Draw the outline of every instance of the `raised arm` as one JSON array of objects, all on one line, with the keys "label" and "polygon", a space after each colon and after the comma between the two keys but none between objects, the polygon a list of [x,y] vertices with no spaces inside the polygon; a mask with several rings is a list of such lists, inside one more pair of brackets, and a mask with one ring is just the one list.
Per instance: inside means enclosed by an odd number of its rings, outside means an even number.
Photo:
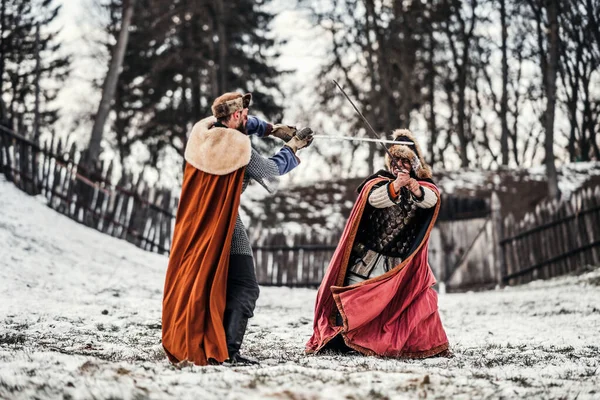
[{"label": "raised arm", "polygon": [[396,191],[392,182],[388,182],[375,187],[370,192],[368,200],[371,205],[376,208],[385,208],[395,206],[400,200],[400,196],[409,196],[412,201],[420,208],[430,208],[436,205],[438,198],[434,191],[426,187],[418,185],[422,192],[420,197],[409,190],[404,191],[400,190]]}]

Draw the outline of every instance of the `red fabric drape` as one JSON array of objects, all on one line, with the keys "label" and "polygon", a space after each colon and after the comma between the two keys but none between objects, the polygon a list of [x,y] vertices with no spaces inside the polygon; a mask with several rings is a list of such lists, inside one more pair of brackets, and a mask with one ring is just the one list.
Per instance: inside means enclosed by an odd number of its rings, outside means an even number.
[{"label": "red fabric drape", "polygon": [[[352,211],[339,243],[317,294],[313,334],[306,346],[306,352],[311,353],[317,352],[338,334],[342,335],[346,345],[365,354],[385,356],[418,358],[431,356],[448,349],[448,341],[439,316],[437,304],[437,294],[431,287],[436,283],[427,259],[429,236],[438,214],[440,202],[438,201],[423,238],[416,250],[400,264],[385,274],[358,284],[345,287],[341,286],[345,276],[349,257],[370,190],[370,189],[384,178],[371,180],[363,188]],[[343,319],[343,326],[335,326],[335,312],[337,308]],[[435,185],[421,181],[420,184],[434,190],[439,197],[439,192]]]},{"label": "red fabric drape", "polygon": [[188,164],[185,169],[181,195],[176,217],[176,222],[164,289],[162,320],[162,344],[171,362],[190,361],[198,365],[206,365],[209,359],[214,359],[219,362],[225,361],[228,357],[223,321],[225,305],[227,277],[231,240],[237,216],[245,167],[226,175],[214,175],[203,172]]}]

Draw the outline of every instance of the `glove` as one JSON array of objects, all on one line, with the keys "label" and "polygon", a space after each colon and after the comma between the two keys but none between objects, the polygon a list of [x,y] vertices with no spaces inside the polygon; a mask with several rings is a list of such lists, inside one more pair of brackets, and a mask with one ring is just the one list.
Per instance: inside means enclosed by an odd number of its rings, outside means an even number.
[{"label": "glove", "polygon": [[296,127],[282,124],[274,124],[271,131],[271,135],[279,138],[286,142],[290,141],[294,135],[295,136],[297,131]]},{"label": "glove", "polygon": [[307,127],[305,127],[300,131],[296,133],[296,137],[297,136],[307,139],[307,143],[305,147],[309,147],[312,143],[314,138],[314,133],[311,128]]},{"label": "glove", "polygon": [[304,135],[304,139],[300,139],[298,136],[294,136],[284,145],[288,147],[295,153],[300,149],[306,147],[312,142],[314,133],[309,128],[307,129],[311,132],[309,133]]}]

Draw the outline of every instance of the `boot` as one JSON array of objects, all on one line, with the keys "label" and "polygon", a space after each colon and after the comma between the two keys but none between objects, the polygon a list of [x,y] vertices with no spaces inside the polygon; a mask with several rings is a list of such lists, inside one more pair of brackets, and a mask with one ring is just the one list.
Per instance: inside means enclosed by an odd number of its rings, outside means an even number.
[{"label": "boot", "polygon": [[229,356],[228,363],[232,365],[255,365],[259,364],[258,361],[241,356],[239,352],[247,326],[248,319],[238,310],[226,310],[224,321],[227,345]]}]

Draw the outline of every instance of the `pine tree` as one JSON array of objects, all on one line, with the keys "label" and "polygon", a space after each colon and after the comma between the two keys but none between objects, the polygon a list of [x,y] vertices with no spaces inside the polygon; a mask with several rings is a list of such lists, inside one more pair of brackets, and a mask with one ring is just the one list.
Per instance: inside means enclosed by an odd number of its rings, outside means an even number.
[{"label": "pine tree", "polygon": [[[1,0],[0,8],[0,92],[2,93],[1,116],[2,124],[25,135],[33,137],[36,124],[35,108],[36,86],[39,77],[39,115],[37,120],[40,132],[49,131],[58,118],[58,111],[51,107],[51,103],[56,97],[62,81],[67,77],[70,60],[68,56],[59,55],[61,45],[56,40],[57,32],[50,30],[49,26],[59,14],[60,6],[54,5],[52,0],[45,0],[41,2],[34,2],[30,0]],[[36,40],[36,33],[39,28],[39,36]]]},{"label": "pine tree", "polygon": [[[211,114],[210,107],[214,98],[227,91],[251,91],[255,97],[251,112],[261,111],[266,117],[276,121],[281,118],[282,108],[276,104],[273,96],[278,90],[278,71],[268,59],[269,54],[275,56],[273,39],[269,38],[269,23],[273,16],[262,10],[262,3],[246,0],[226,4],[222,1],[192,0],[169,1],[161,0],[139,0],[132,23],[130,39],[118,85],[113,109],[115,113],[114,124],[115,140],[123,164],[135,143],[143,143],[151,156],[147,163],[155,167],[164,149],[171,148],[182,156],[187,134],[194,123]],[[110,6],[117,7],[121,0],[113,0]]]}]

